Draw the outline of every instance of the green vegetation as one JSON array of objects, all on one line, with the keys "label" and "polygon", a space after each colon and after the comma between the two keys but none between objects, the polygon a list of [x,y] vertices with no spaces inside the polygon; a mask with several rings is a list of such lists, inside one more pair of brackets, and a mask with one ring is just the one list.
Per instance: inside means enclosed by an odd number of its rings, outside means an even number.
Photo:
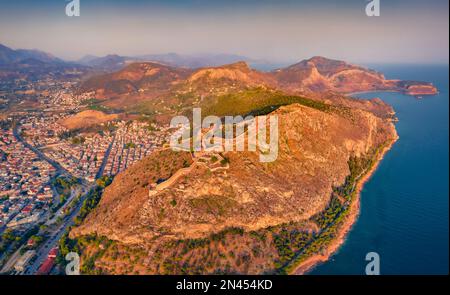
[{"label": "green vegetation", "polygon": [[107,107],[100,104],[91,104],[93,105],[89,105],[88,108],[90,110],[100,111],[106,113],[111,112],[111,110]]},{"label": "green vegetation", "polygon": [[323,111],[329,111],[331,106],[322,102],[298,96],[290,96],[278,91],[261,88],[255,88],[224,95],[217,97],[216,102],[204,107],[204,111],[202,115],[205,117],[209,115],[224,116],[228,115],[232,116],[241,115],[250,115],[254,116],[267,114],[277,109],[282,106],[296,103]]},{"label": "green vegetation", "polygon": [[83,236],[79,238],[75,239],[70,239],[67,233],[59,240],[59,253],[56,260],[58,264],[63,265],[67,264],[64,258],[69,252],[81,253],[84,250],[86,246],[94,245],[97,250],[95,253],[84,260],[80,266],[80,272],[84,274],[103,274],[102,270],[95,267],[95,261],[99,258],[103,256],[106,251],[114,242],[110,240],[105,237],[100,237],[94,234],[90,235]]},{"label": "green vegetation", "polygon": [[97,186],[89,191],[89,192],[86,199],[85,199],[78,215],[75,219],[75,224],[79,226],[86,217],[96,206],[100,200],[101,198],[102,189],[101,188]]},{"label": "green vegetation", "polygon": [[52,180],[52,185],[56,190],[59,195],[59,203],[51,208],[52,212],[55,212],[62,207],[70,196],[71,195],[72,187],[78,184],[79,184],[80,180],[74,177],[70,178],[64,177],[57,177]]},{"label": "green vegetation", "polygon": [[77,245],[77,240],[73,239],[73,240],[68,237],[68,233],[65,233],[61,238],[59,241],[59,253],[57,258],[57,262],[60,264],[64,265],[65,264],[65,260],[64,258],[69,252],[73,252],[80,253],[78,248]]},{"label": "green vegetation", "polygon": [[82,104],[86,106],[89,110],[101,111],[106,113],[111,111],[109,108],[101,104],[102,101],[94,98],[90,98],[83,101]]},{"label": "green vegetation", "polygon": [[63,140],[68,139],[76,136],[82,131],[79,129],[72,129],[74,130],[69,130],[63,131],[58,134],[58,138],[61,140]]},{"label": "green vegetation", "polygon": [[222,156],[222,160],[220,162],[221,165],[224,166],[228,165],[230,162],[229,158],[224,156],[223,154]]},{"label": "green vegetation", "polygon": [[5,230],[0,237],[0,253],[6,253],[9,255],[4,255],[2,261],[0,261],[0,264],[6,260],[10,254],[14,253],[19,247],[21,245],[28,241],[29,238],[37,234],[39,230],[39,225],[35,225],[25,232],[21,232],[10,229]]},{"label": "green vegetation", "polygon": [[71,143],[76,145],[81,144],[83,144],[85,141],[85,137],[81,136],[77,137],[73,137],[71,140]]},{"label": "green vegetation", "polygon": [[5,230],[1,237],[1,241],[7,243],[14,241],[16,238],[16,237],[13,230],[9,229]]},{"label": "green vegetation", "polygon": [[[98,247],[101,243],[103,248],[112,242],[103,237],[100,238],[95,235],[84,236],[78,239],[70,239],[68,235],[71,229],[70,227],[68,230],[59,241],[59,254],[57,258],[57,263],[63,265],[66,263],[64,257],[70,252],[80,253],[83,247],[92,242],[96,242]],[[84,202],[83,203],[79,213],[75,219],[75,226],[79,226],[86,217],[98,204],[104,189],[105,188],[112,183],[112,177],[107,176],[103,176],[96,180],[96,186],[89,191]],[[102,256],[105,251],[101,250],[94,255],[82,264],[80,271],[87,274],[101,274],[101,272],[97,272],[93,273],[95,261],[101,254]]]},{"label": "green vegetation", "polygon": [[136,146],[134,143],[130,142],[128,144],[127,142],[124,146],[124,149],[135,148]]},{"label": "green vegetation", "polygon": [[350,205],[357,196],[355,189],[357,183],[365,173],[369,171],[376,162],[380,153],[384,148],[385,143],[372,150],[363,157],[351,157],[348,162],[350,173],[345,182],[341,187],[335,188],[330,203],[324,211],[317,214],[311,218],[319,227],[319,231],[315,234],[305,247],[295,255],[291,261],[278,269],[279,273],[290,273],[303,261],[311,255],[319,253],[325,249],[336,236],[345,219],[348,215]]},{"label": "green vegetation", "polygon": [[273,233],[273,239],[279,258],[275,263],[275,267],[279,268],[290,261],[294,257],[296,253],[304,248],[312,238],[313,234],[309,232],[301,231],[297,229],[289,229],[286,227],[282,227],[279,233]]},{"label": "green vegetation", "polygon": [[78,178],[74,177],[70,178],[64,177],[57,177],[52,180],[52,184],[55,188],[59,194],[65,194],[70,193],[71,188],[75,185],[80,183],[80,181]]},{"label": "green vegetation", "polygon": [[82,105],[90,105],[97,104],[101,102],[102,101],[95,98],[88,98],[90,99],[86,99],[82,101]]},{"label": "green vegetation", "polygon": [[111,184],[113,178],[109,176],[104,175],[96,180],[96,184],[103,189]]},{"label": "green vegetation", "polygon": [[44,241],[44,237],[39,235],[34,235],[30,237],[30,240],[32,240],[34,244],[32,248],[36,248],[38,246]]},{"label": "green vegetation", "polygon": [[80,225],[82,222],[91,211],[96,207],[100,200],[104,189],[107,186],[112,182],[111,178],[107,176],[103,176],[103,177],[97,180],[97,186],[96,186],[89,191],[86,198],[83,203],[79,213],[75,219],[75,225]]}]

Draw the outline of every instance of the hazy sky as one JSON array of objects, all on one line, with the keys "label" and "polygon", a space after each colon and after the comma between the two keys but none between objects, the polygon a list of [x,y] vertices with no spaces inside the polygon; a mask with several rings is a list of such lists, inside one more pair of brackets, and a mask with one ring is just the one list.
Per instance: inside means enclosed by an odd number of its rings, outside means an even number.
[{"label": "hazy sky", "polygon": [[449,0],[381,0],[381,17],[368,17],[365,13],[366,0],[251,1],[197,1],[81,0],[81,16],[71,18],[65,15],[65,6],[68,0],[0,0],[0,43],[13,48],[37,48],[66,59],[77,59],[87,54],[100,55],[112,54],[133,55],[174,52],[182,54],[221,53],[237,54],[279,62],[291,62],[317,55],[363,63],[448,63],[449,53]]}]

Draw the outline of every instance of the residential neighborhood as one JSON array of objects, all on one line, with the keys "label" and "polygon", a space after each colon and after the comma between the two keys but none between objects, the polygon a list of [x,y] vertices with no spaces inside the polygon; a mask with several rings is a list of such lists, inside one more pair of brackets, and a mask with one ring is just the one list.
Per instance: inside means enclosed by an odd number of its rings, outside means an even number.
[{"label": "residential neighborhood", "polygon": [[113,177],[118,173],[126,169],[168,141],[169,128],[145,121],[116,119],[110,122],[100,124],[93,128],[82,130],[68,128],[62,122],[86,108],[89,94],[74,94],[71,89],[73,83],[47,79],[31,82],[18,81],[0,82],[0,99],[7,104],[19,101],[22,106],[5,117],[0,117],[0,236],[0,272],[48,274],[55,264],[55,245],[65,230],[73,221],[82,200],[100,177]]}]

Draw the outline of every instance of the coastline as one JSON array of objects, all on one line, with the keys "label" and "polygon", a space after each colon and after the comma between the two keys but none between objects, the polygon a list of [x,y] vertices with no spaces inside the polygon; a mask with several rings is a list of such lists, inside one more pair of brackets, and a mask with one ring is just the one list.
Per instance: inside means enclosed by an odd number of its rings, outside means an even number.
[{"label": "coastline", "polygon": [[323,254],[316,254],[308,258],[302,262],[289,274],[294,275],[301,275],[305,274],[319,264],[328,261],[339,249],[344,243],[348,233],[352,228],[358,217],[360,212],[360,205],[361,191],[364,185],[371,177],[376,170],[386,154],[392,147],[394,143],[398,140],[398,135],[397,138],[393,139],[381,152],[376,162],[367,173],[364,174],[355,187],[356,197],[349,209],[349,215],[342,225],[338,232],[336,239],[332,241]]},{"label": "coastline", "polygon": [[358,98],[353,96],[355,96],[355,95],[371,93],[377,92],[384,93],[402,93],[402,91],[398,90],[369,90],[365,91],[360,91],[354,92],[344,93],[345,96],[352,98]]},{"label": "coastline", "polygon": [[351,98],[357,98],[357,95],[377,92],[384,93],[398,93],[402,94],[416,97],[421,96],[431,96],[439,94],[439,92],[436,88],[435,92],[431,93],[429,92],[423,93],[411,91],[397,90],[373,90],[361,91],[345,93],[344,95]]}]

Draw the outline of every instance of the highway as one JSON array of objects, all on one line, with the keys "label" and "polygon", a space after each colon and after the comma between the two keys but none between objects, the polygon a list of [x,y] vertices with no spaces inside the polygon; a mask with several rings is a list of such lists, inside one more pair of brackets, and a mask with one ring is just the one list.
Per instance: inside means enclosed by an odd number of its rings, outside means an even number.
[{"label": "highway", "polygon": [[26,268],[24,274],[29,275],[36,274],[39,268],[46,259],[49,252],[53,247],[57,247],[59,241],[64,234],[70,226],[74,225],[74,219],[77,215],[80,210],[85,199],[88,193],[93,186],[92,184],[91,186],[84,188],[83,194],[74,210],[68,215],[63,218],[62,224],[58,225],[56,229],[52,232],[50,236],[37,250],[36,256],[31,265]]},{"label": "highway", "polygon": [[[72,211],[72,212],[64,217],[61,224],[55,225],[55,229],[51,230],[49,237],[45,241],[36,251],[36,255],[32,261],[34,261],[25,270],[23,274],[29,275],[36,274],[39,268],[46,259],[48,254],[52,248],[57,246],[60,239],[70,226],[74,225],[74,219],[81,209],[83,202],[86,198],[88,193],[96,184],[91,184],[84,179],[80,179],[80,185],[82,189],[82,194],[77,204]],[[46,161],[56,169],[56,175],[62,175],[70,177],[74,177],[71,173],[55,161],[46,156],[42,151],[26,142],[19,134],[19,128],[18,124],[14,124],[13,130],[13,134],[16,138],[19,141],[27,148],[31,150],[42,160]],[[102,163],[101,170],[103,171],[106,162],[106,158]],[[75,201],[75,197],[71,197],[67,203]]]}]

